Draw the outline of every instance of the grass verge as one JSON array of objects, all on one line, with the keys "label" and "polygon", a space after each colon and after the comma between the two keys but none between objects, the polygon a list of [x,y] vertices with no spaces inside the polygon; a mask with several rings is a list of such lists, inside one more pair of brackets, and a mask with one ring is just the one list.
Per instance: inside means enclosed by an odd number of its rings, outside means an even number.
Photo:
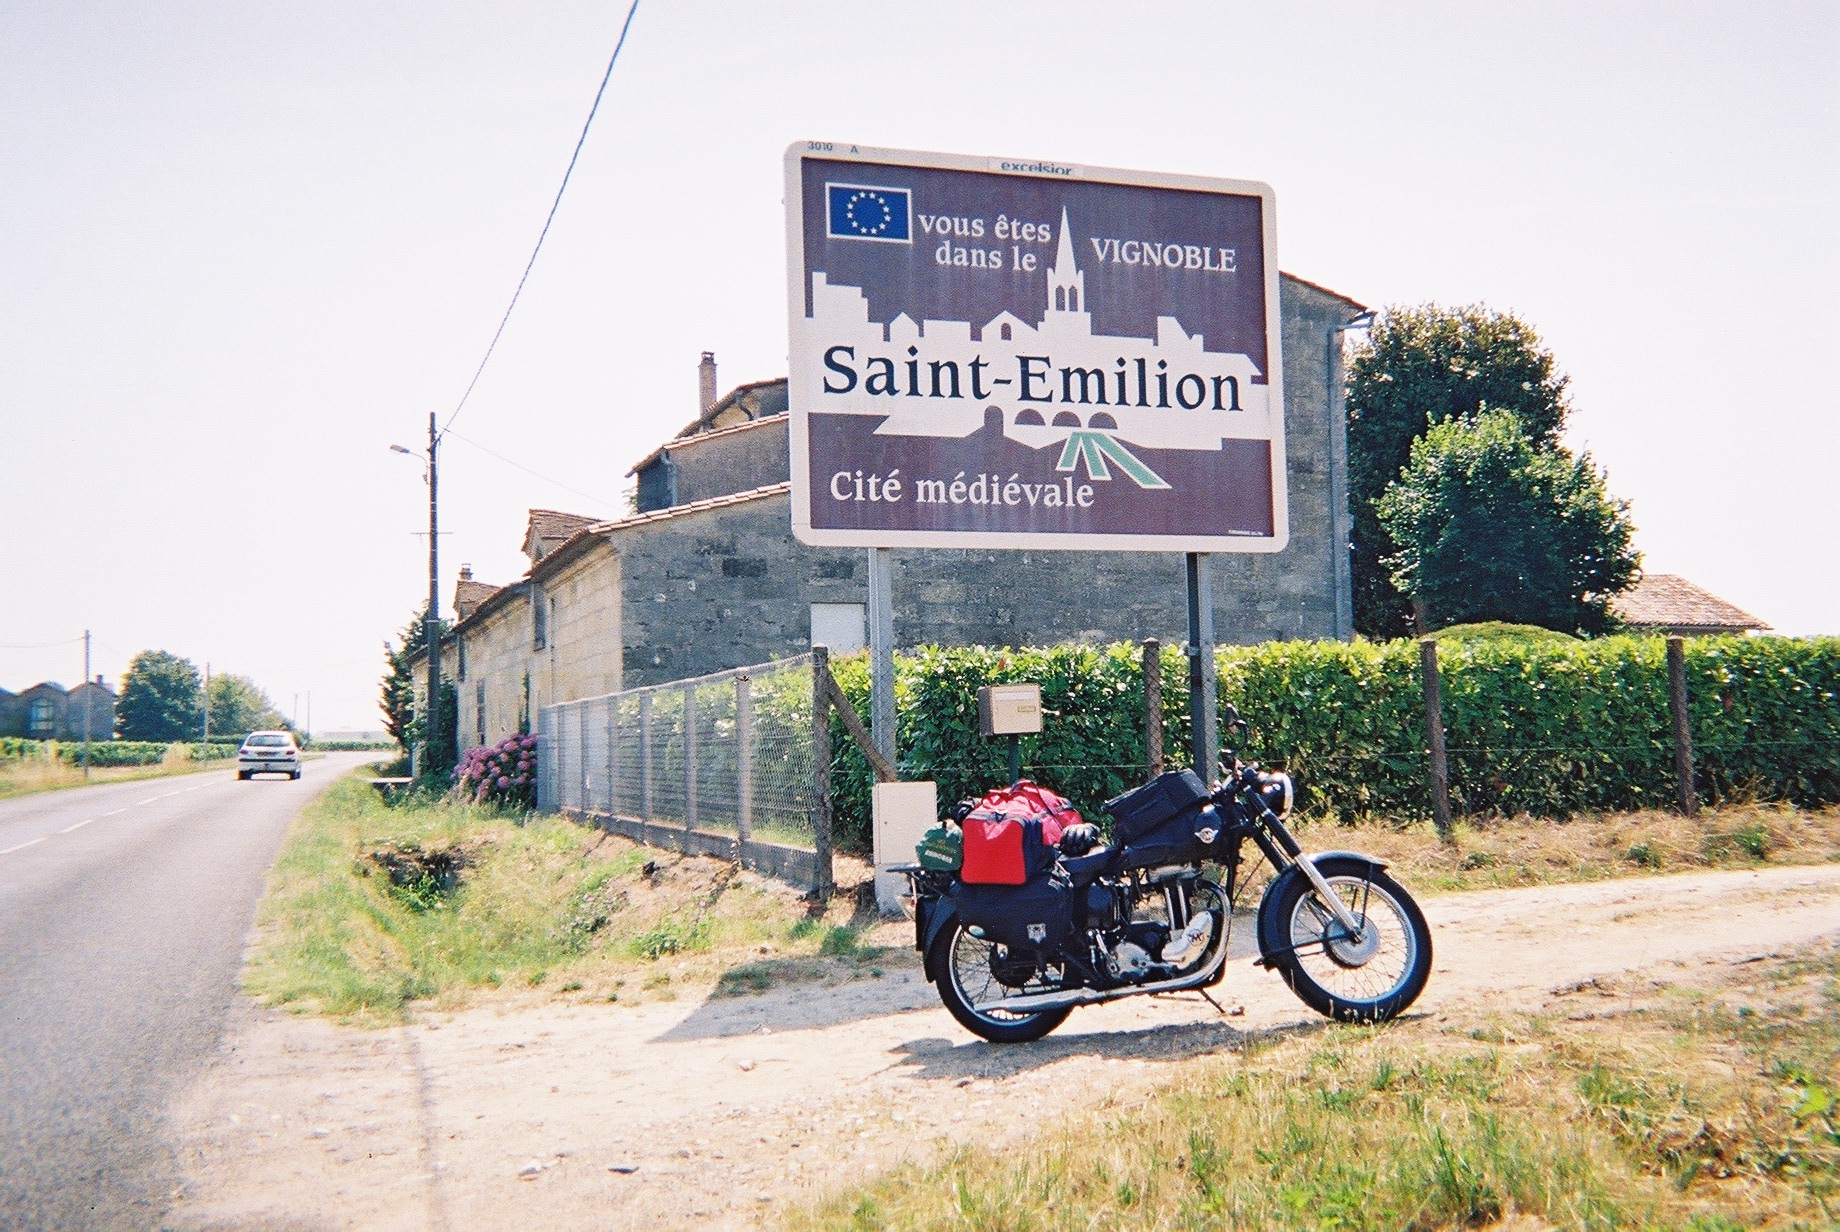
[{"label": "grass verge", "polygon": [[1418,1019],[1379,1028],[1330,1026],[1301,1036],[1252,1037],[1237,1054],[1199,1059],[1145,1101],[1109,1105],[1002,1148],[958,1147],[930,1166],[906,1166],[864,1187],[787,1214],[788,1228],[1028,1232],[1123,1229],[1416,1229],[1455,1228],[1677,1229],[1683,1232],[1833,1228],[1840,1206],[1840,947],[1728,970],[1722,985],[1591,987],[1554,1012],[1457,1020]]},{"label": "grass verge", "polygon": [[95,785],[175,776],[214,770],[234,770],[235,759],[193,760],[181,753],[170,753],[160,764],[145,766],[92,767],[87,780],[81,768],[50,758],[30,758],[0,762],[0,800],[52,791]]},{"label": "grass verge", "polygon": [[598,1002],[670,998],[683,985],[714,985],[718,993],[754,991],[787,979],[847,979],[881,975],[882,952],[860,942],[865,920],[848,897],[816,909],[788,889],[717,860],[677,857],[564,821],[416,797],[388,804],[360,777],[338,782],[296,818],[271,876],[245,981],[249,992],[270,1004],[366,1023],[401,1022],[413,1001],[457,1009],[477,990],[505,989]]}]

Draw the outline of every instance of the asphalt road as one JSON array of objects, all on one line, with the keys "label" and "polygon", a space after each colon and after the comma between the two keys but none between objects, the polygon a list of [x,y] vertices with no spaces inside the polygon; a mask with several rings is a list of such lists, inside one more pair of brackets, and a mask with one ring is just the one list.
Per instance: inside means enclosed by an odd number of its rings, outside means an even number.
[{"label": "asphalt road", "polygon": [[371,754],[335,754],[307,762],[300,782],[268,777],[240,784],[231,770],[46,793],[0,804],[0,1229],[157,1229],[178,1178],[167,1118],[168,1103],[211,1057],[235,995],[243,948],[264,883],[287,825],[303,804]]}]

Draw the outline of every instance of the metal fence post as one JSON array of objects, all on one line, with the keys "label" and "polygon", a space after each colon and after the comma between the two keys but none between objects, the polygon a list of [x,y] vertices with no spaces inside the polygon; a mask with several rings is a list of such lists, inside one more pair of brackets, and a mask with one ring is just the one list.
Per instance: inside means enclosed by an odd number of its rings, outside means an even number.
[{"label": "metal fence post", "polygon": [[750,842],[753,813],[752,689],[750,676],[745,671],[735,678],[737,761],[737,837],[739,845]]},{"label": "metal fence post", "polygon": [[640,695],[639,702],[640,734],[640,819],[643,826],[650,824],[653,813],[653,781],[652,694],[648,691]]},{"label": "metal fence post", "polygon": [[1678,803],[1683,816],[1694,817],[1697,811],[1697,803],[1684,658],[1684,639],[1679,636],[1669,636],[1666,647],[1669,682],[1669,700],[1672,723],[1674,758]]},{"label": "metal fence post", "polygon": [[1428,740],[1434,820],[1439,836],[1447,842],[1451,837],[1452,816],[1449,795],[1449,782],[1436,643],[1434,639],[1427,637],[1420,640],[1420,653]]},{"label": "metal fence post", "polygon": [[621,759],[616,756],[620,747],[620,703],[610,692],[607,696],[607,816],[617,816],[620,811],[620,794],[618,790],[618,771]]},{"label": "metal fence post", "polygon": [[578,812],[585,815],[590,807],[591,778],[587,755],[589,747],[588,729],[589,725],[589,708],[585,700],[572,704],[576,714],[576,724],[579,770],[579,789]]},{"label": "metal fence post", "polygon": [[828,648],[819,644],[812,649],[813,692],[812,697],[812,794],[811,817],[815,858],[814,895],[821,901],[828,901],[833,888],[832,849],[831,743],[829,721],[830,668]]},{"label": "metal fence post", "polygon": [[1153,778],[1161,774],[1165,768],[1162,702],[1162,670],[1159,641],[1155,638],[1146,638],[1142,647],[1142,666],[1145,702],[1145,731],[1148,775]]},{"label": "metal fence post", "polygon": [[698,822],[697,775],[697,749],[696,690],[694,685],[684,688],[684,712],[683,724],[685,759],[685,807],[684,828],[687,833],[697,828]]}]

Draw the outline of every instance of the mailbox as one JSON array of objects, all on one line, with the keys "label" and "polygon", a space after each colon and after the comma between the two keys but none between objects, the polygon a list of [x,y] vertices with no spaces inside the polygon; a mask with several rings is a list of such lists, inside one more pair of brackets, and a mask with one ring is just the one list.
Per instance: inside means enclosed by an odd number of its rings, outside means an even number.
[{"label": "mailbox", "polygon": [[1042,714],[1039,684],[1013,684],[980,687],[978,694],[980,733],[985,736],[1032,734],[1042,731]]}]

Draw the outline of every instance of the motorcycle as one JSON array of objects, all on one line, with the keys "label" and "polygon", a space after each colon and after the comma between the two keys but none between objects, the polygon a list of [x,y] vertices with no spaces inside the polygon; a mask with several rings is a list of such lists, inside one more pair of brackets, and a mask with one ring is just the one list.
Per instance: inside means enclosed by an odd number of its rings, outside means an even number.
[{"label": "motorcycle", "polygon": [[[1032,1042],[1057,1028],[1076,1007],[1144,995],[1205,991],[1224,977],[1234,900],[1241,885],[1242,848],[1247,839],[1276,870],[1256,913],[1257,965],[1277,973],[1303,1002],[1326,1017],[1353,1022],[1385,1022],[1411,1005],[1427,983],[1432,961],[1431,932],[1416,902],[1377,859],[1347,850],[1307,855],[1283,821],[1295,798],[1290,776],[1240,762],[1230,749],[1222,753],[1222,777],[1210,789],[1190,770],[1171,771],[1103,805],[1113,819],[1113,842],[1103,846],[1093,825],[1073,826],[1061,837],[1048,871],[1021,885],[972,885],[948,868],[902,865],[913,887],[916,946],[947,1010],[967,1029],[992,1042]],[[1245,725],[1228,706],[1226,730]]]}]

